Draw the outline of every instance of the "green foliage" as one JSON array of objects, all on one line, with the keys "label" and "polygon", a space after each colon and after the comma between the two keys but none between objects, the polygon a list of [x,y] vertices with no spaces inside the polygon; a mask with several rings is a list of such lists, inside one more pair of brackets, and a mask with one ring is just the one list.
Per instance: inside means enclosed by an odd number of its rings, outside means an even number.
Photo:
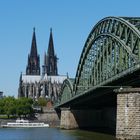
[{"label": "green foliage", "polygon": [[0,114],[4,114],[4,100],[2,99],[0,99]]},{"label": "green foliage", "polygon": [[22,98],[16,99],[13,97],[5,97],[2,99],[0,99],[0,114],[6,114],[8,117],[8,119],[10,115],[15,116],[17,116],[21,117],[19,116],[24,115],[26,117],[27,115],[31,115],[33,112],[32,103],[33,105],[33,100],[28,98]]},{"label": "green foliage", "polygon": [[47,99],[43,98],[39,98],[38,101],[38,105],[42,107],[47,105],[48,102]]}]

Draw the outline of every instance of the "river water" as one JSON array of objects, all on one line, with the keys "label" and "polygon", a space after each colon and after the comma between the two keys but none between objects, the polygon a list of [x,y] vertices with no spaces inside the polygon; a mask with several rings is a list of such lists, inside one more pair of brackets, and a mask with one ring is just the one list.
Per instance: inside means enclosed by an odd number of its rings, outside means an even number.
[{"label": "river water", "polygon": [[55,128],[0,128],[0,140],[116,140],[115,137],[111,136],[112,135],[107,135],[99,133],[92,132],[79,130],[63,130]]}]

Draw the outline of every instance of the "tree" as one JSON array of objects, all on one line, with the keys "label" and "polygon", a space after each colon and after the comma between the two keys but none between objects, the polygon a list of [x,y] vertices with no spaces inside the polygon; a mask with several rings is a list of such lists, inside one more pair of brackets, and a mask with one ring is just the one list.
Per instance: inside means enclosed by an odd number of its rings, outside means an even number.
[{"label": "tree", "polygon": [[0,114],[4,114],[4,100],[2,99],[0,99]]},{"label": "tree", "polygon": [[8,119],[10,115],[16,114],[16,112],[14,112],[15,108],[14,110],[16,102],[16,101],[14,97],[12,97],[8,96],[8,97],[3,98],[4,102],[3,111],[4,109],[4,115],[5,113],[8,117]]},{"label": "tree", "polygon": [[47,101],[48,103],[47,99],[41,97],[41,98],[38,99],[38,105],[42,107],[47,105]]},{"label": "tree", "polygon": [[12,97],[8,96],[10,97],[5,97],[2,99],[0,99],[0,114],[6,114],[8,117],[9,119],[10,115],[14,116],[18,115],[16,116],[21,117],[21,115],[24,115],[26,117],[28,115],[32,115],[33,113],[33,107],[32,109],[33,100],[28,98],[22,98],[16,99],[13,97]]},{"label": "tree", "polygon": [[33,100],[29,98],[19,98],[17,101],[17,107],[18,105],[17,110],[17,114],[20,118],[21,115],[24,115],[26,118],[27,115],[31,115],[33,112],[32,106],[33,102]]}]

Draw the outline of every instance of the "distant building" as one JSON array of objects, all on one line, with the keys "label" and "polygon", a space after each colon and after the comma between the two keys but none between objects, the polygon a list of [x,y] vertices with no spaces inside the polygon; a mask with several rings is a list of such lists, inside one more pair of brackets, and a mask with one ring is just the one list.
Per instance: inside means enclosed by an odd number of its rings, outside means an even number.
[{"label": "distant building", "polygon": [[35,28],[33,31],[33,35],[32,39],[31,48],[30,54],[28,56],[28,60],[26,70],[26,74],[22,74],[21,72],[19,83],[18,97],[29,97],[34,99],[35,100],[39,98],[39,97],[43,97],[51,99],[52,102],[56,101],[58,99],[60,92],[61,86],[63,82],[67,77],[67,76],[58,75],[57,60],[58,60],[56,55],[55,54],[53,41],[52,28],[50,31],[50,35],[47,53],[47,55],[45,51],[44,59],[44,63],[42,67],[42,73],[41,75],[40,68],[40,56],[38,55],[37,48],[36,37],[35,32]]},{"label": "distant building", "polygon": [[3,93],[4,92],[0,91],[0,99],[3,98]]}]

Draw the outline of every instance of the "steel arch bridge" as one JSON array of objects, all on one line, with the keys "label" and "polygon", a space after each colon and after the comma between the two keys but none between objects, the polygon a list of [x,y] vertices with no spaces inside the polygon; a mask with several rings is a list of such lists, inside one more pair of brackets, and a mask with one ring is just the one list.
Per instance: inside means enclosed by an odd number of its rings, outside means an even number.
[{"label": "steel arch bridge", "polygon": [[112,83],[117,80],[127,75],[132,74],[140,70],[140,18],[134,17],[106,17],[98,22],[93,28],[90,33],[86,41],[83,49],[81,55],[76,74],[74,81],[68,80],[64,81],[62,90],[62,94],[56,106],[57,107],[61,106],[86,94],[90,91],[95,89],[101,86],[108,85],[108,83]]}]

